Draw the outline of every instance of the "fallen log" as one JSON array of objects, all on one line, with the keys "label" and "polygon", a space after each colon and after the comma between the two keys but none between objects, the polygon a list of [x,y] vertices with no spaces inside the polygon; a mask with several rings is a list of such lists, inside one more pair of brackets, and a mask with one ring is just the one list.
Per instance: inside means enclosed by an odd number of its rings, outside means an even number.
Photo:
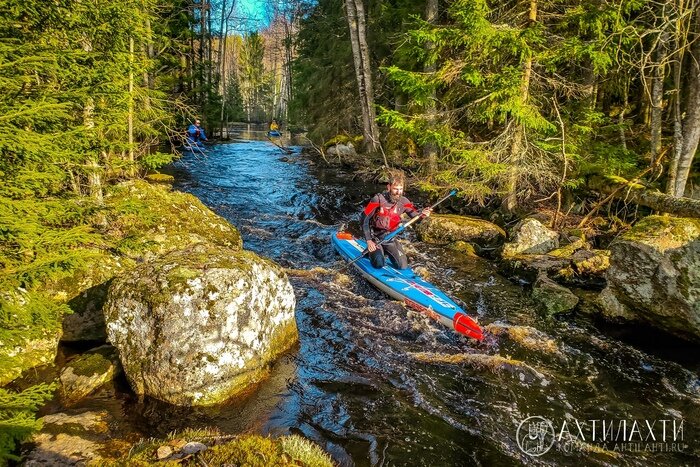
[{"label": "fallen log", "polygon": [[622,177],[610,175],[595,175],[588,179],[587,187],[593,190],[612,197],[647,207],[660,212],[667,213],[683,217],[700,218],[700,200],[684,197],[677,198],[647,187],[634,181],[629,181]]}]

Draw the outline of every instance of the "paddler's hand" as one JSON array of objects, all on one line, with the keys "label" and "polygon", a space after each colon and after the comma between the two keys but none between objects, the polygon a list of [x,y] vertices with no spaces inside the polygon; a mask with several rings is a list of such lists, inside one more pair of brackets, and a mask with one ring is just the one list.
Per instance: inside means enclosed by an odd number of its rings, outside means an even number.
[{"label": "paddler's hand", "polygon": [[421,211],[421,217],[426,218],[424,217],[429,217],[432,211],[433,210],[429,207],[425,208]]},{"label": "paddler's hand", "polygon": [[372,240],[368,240],[367,243],[367,248],[370,253],[375,251],[377,250],[377,246],[375,242]]}]

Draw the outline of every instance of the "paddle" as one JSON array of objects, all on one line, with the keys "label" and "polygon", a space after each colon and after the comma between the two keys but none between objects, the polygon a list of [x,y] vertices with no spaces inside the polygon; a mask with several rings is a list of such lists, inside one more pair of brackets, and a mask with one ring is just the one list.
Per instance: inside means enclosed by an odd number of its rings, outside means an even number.
[{"label": "paddle", "polygon": [[285,147],[278,144],[274,141],[273,141],[269,135],[267,135],[267,139],[274,145],[278,147],[279,149],[283,151],[287,154],[291,154],[294,152],[288,148]]},{"label": "paddle", "polygon": [[[398,228],[384,237],[381,241],[377,243],[377,246],[381,245],[389,241],[405,230],[408,227],[422,218],[422,216],[418,215],[412,219],[407,222],[403,224]],[[445,196],[429,207],[430,210],[432,210],[437,206],[449,198],[457,193],[457,190],[453,189]],[[366,255],[370,250],[365,249],[360,256],[356,258],[339,269],[341,271],[358,261]]]}]

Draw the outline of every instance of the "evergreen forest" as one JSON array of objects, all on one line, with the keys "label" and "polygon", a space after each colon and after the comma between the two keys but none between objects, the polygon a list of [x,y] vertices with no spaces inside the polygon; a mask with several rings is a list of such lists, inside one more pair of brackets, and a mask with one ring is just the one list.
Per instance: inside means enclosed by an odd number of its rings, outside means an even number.
[{"label": "evergreen forest", "polygon": [[[429,197],[454,187],[469,206],[509,216],[541,208],[555,211],[555,224],[575,214],[582,225],[593,212],[605,212],[611,222],[623,227],[646,213],[661,212],[700,218],[700,163],[696,157],[700,135],[700,1],[694,0],[270,0],[260,3],[262,21],[252,28],[231,0],[6,0],[0,10],[0,239],[0,342],[15,348],[29,335],[39,336],[61,325],[61,317],[71,311],[63,299],[46,293],[43,284],[65,280],[97,253],[119,247],[106,240],[112,214],[103,202],[107,188],[118,181],[142,178],[176,159],[188,125],[198,117],[212,139],[227,140],[232,123],[265,124],[276,118],[287,131],[304,135],[310,151],[324,157],[328,147],[340,141],[353,141],[365,174],[378,177],[389,167],[402,168]],[[0,388],[0,460],[16,459],[16,446],[38,428],[35,412],[55,387],[39,385],[20,392]],[[124,204],[121,214],[144,215],[137,205]],[[622,198],[635,206],[611,203]],[[9,371],[0,358],[0,374]]]}]

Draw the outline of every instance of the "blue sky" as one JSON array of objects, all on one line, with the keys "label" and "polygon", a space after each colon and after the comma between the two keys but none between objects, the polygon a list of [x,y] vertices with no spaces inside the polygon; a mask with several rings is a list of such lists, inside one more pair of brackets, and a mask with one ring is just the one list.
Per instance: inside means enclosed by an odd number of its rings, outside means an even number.
[{"label": "blue sky", "polygon": [[230,25],[238,24],[242,30],[236,32],[248,32],[260,29],[266,26],[269,22],[269,18],[265,17],[267,16],[266,7],[270,0],[236,0],[236,11],[234,14],[239,20],[233,20]]}]

